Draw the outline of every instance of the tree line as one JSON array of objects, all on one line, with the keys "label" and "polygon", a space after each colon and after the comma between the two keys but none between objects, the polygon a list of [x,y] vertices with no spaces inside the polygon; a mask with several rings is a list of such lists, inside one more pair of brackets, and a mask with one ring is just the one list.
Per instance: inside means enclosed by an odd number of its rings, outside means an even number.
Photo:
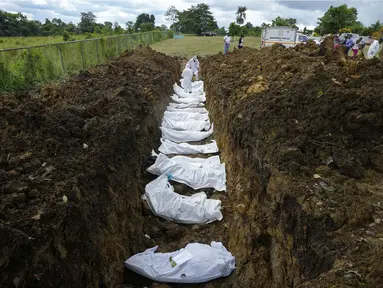
[{"label": "tree line", "polygon": [[[138,15],[135,21],[127,21],[125,27],[121,27],[117,22],[111,22],[97,23],[95,14],[91,12],[84,12],[80,14],[80,21],[77,25],[71,22],[66,23],[59,18],[47,19],[42,24],[40,21],[28,20],[26,16],[21,13],[11,13],[0,10],[0,36],[47,36],[64,35],[64,40],[70,40],[70,34],[102,34],[106,35],[139,32],[145,32],[155,30],[159,30],[163,31],[167,29],[166,25],[158,26],[155,25],[155,16],[144,13]],[[356,33],[362,35],[371,35],[383,32],[383,25],[378,21],[369,26],[364,26],[358,19],[358,13],[356,8],[349,7],[345,4],[337,7],[331,6],[322,17],[318,19],[318,25],[314,31],[304,28],[303,33],[309,35],[313,33],[319,36],[320,35],[342,32]],[[223,36],[227,31],[224,27],[219,27],[215,18],[208,5],[203,3],[193,5],[188,9],[181,11],[172,6],[166,11],[165,16],[167,20],[172,22],[170,29],[187,34],[201,35],[202,32],[211,31]],[[263,28],[273,26],[286,26],[298,28],[296,18],[289,18],[277,17],[269,23],[263,23],[259,26],[255,26],[250,22],[246,22],[246,14],[247,8],[244,6],[239,6],[235,14],[237,21],[230,23],[228,30],[231,35],[260,36]]]},{"label": "tree line", "polygon": [[[378,21],[369,26],[366,26],[358,20],[358,14],[357,9],[344,4],[337,7],[331,6],[326,12],[323,17],[319,18],[317,23],[318,25],[313,31],[305,27],[302,32],[307,35],[313,34],[317,36],[335,33],[349,32],[367,36],[375,33],[375,37],[383,34],[383,24]],[[203,32],[211,31],[223,36],[227,31],[224,27],[219,28],[208,4],[198,4],[186,10],[180,11],[173,5],[166,11],[165,16],[167,20],[172,22],[171,29],[184,33],[199,35]],[[231,35],[260,36],[263,28],[267,27],[284,26],[298,28],[296,18],[285,18],[278,16],[269,23],[263,23],[259,26],[254,26],[250,21],[245,24],[247,7],[243,6],[239,6],[236,12],[236,21],[229,24],[228,31]]]},{"label": "tree line", "polygon": [[71,22],[66,23],[59,18],[53,18],[52,20],[46,19],[44,23],[34,20],[28,20],[26,16],[21,13],[12,13],[0,10],[0,36],[20,36],[24,37],[31,36],[49,36],[64,35],[64,39],[70,37],[71,34],[84,34],[88,33],[93,34],[102,34],[107,35],[140,32],[145,32],[155,30],[159,30],[163,31],[167,30],[167,25],[155,26],[155,16],[143,13],[143,14],[138,15],[136,21],[128,21],[125,28],[121,27],[118,22],[111,22],[97,23],[97,18],[93,12],[82,12],[80,15],[80,21],[77,25]]}]

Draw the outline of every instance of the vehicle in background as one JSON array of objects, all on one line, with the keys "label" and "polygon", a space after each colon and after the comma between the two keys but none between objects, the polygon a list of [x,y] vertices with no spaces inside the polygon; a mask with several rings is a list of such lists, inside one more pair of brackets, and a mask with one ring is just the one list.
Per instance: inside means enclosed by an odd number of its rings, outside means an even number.
[{"label": "vehicle in background", "polygon": [[201,36],[217,36],[217,34],[213,32],[209,31],[205,32],[203,32],[202,31]]},{"label": "vehicle in background", "polygon": [[342,33],[339,37],[339,38],[342,45],[345,41],[346,35],[349,39],[350,38],[355,42],[361,37],[357,34],[351,33]]},{"label": "vehicle in background", "polygon": [[313,40],[316,44],[317,45],[319,46],[322,42],[323,40],[323,37],[317,37],[311,36],[310,38],[309,36],[309,41],[310,39]]},{"label": "vehicle in background", "polygon": [[307,43],[309,38],[305,35],[298,33],[296,29],[291,27],[283,26],[279,26],[275,27],[267,27],[262,30],[262,37],[261,48],[273,46],[271,45],[276,44],[280,44],[287,48],[291,47],[295,47],[298,43]]}]

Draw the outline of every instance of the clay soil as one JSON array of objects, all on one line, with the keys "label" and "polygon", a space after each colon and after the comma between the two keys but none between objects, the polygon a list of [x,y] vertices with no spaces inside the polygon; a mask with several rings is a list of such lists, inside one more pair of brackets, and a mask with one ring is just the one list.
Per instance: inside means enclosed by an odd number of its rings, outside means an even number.
[{"label": "clay soil", "polygon": [[159,146],[159,125],[175,81],[179,79],[180,71],[178,61],[148,48],[142,48],[133,53],[129,52],[117,60],[81,73],[59,84],[41,87],[38,91],[1,95],[0,108],[0,272],[0,287],[115,287],[123,281],[123,261],[133,254],[148,248],[143,229],[144,220],[140,198],[145,184],[143,178],[144,169],[148,166],[151,148]]},{"label": "clay soil", "polygon": [[219,287],[382,287],[383,279],[383,223],[383,62],[379,60],[348,60],[343,53],[309,45],[288,49],[278,46],[260,50],[245,48],[225,57],[221,54],[209,57],[201,61],[207,96],[207,106],[215,125],[215,133],[221,152],[221,159],[227,164],[228,200],[233,208],[227,227],[227,248],[236,256],[237,270]]}]

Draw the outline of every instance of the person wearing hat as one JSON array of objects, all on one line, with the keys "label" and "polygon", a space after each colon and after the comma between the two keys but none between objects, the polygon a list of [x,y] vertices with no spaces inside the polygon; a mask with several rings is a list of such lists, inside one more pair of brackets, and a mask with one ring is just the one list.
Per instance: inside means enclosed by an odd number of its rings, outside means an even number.
[{"label": "person wearing hat", "polygon": [[367,59],[373,59],[375,57],[379,50],[379,44],[378,40],[374,37],[367,54]]},{"label": "person wearing hat", "polygon": [[189,68],[193,73],[194,74],[197,81],[199,80],[199,78],[198,73],[199,75],[200,66],[199,62],[197,58],[197,56],[194,56],[187,62],[186,67],[187,68]]}]

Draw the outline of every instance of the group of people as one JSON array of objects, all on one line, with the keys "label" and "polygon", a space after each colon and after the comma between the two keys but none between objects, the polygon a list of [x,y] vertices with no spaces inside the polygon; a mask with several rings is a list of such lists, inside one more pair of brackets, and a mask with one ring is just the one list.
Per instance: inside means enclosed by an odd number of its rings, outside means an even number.
[{"label": "group of people", "polygon": [[[350,50],[352,50],[353,54],[353,58],[356,58],[359,51],[360,49],[362,52],[366,44],[365,38],[361,37],[355,41],[355,40],[351,38],[353,37],[345,36],[344,40],[342,39],[337,35],[335,35],[334,40],[334,48],[343,45],[347,56]],[[372,38],[372,43],[371,41],[370,46],[367,55],[367,59],[371,59],[375,57],[379,50],[379,42],[376,38]]]},{"label": "group of people", "polygon": [[[226,34],[223,40],[224,44],[224,54],[226,55],[228,53],[230,46],[231,42],[231,38],[229,34]],[[243,48],[244,42],[244,35],[241,35],[238,42],[238,49],[239,49]]]}]

